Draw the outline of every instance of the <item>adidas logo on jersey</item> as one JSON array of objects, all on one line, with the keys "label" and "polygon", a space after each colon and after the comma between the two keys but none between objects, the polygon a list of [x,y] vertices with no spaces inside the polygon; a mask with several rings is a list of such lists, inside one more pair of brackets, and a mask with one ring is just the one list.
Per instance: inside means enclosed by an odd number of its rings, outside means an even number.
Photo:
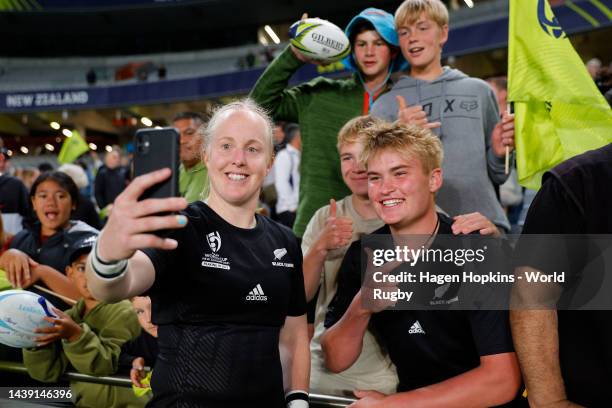
[{"label": "adidas logo on jersey", "polygon": [[426,334],[421,325],[419,321],[417,320],[411,327],[409,330],[409,334]]},{"label": "adidas logo on jersey", "polygon": [[264,293],[260,284],[257,284],[249,293],[246,297],[246,300],[255,301],[267,301],[267,297]]}]

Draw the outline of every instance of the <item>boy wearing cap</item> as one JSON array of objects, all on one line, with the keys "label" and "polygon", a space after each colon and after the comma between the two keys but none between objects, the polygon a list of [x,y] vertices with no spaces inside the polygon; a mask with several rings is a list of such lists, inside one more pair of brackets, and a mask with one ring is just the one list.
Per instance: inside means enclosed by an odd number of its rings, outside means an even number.
[{"label": "boy wearing cap", "polygon": [[368,8],[352,19],[345,31],[354,51],[343,63],[355,72],[352,78],[336,80],[321,77],[294,87],[288,87],[289,78],[308,60],[290,45],[268,67],[259,79],[251,92],[251,98],[273,114],[275,120],[284,120],[299,123],[302,137],[301,176],[299,202],[294,230],[298,238],[302,236],[308,222],[316,210],[328,203],[330,198],[339,199],[350,194],[341,177],[338,154],[335,148],[337,133],[344,123],[356,116],[368,113],[373,101],[390,88],[389,76],[391,72],[401,69],[404,60],[397,50],[398,42],[391,15],[383,10]]},{"label": "boy wearing cap", "polygon": [[484,81],[469,77],[460,71],[442,66],[441,61],[442,48],[448,39],[448,10],[440,0],[405,0],[396,11],[395,20],[401,52],[410,64],[410,70],[396,82],[391,90],[374,103],[371,114],[389,121],[399,119],[406,123],[432,128],[442,141],[445,153],[444,170],[445,177],[444,185],[436,197],[437,204],[451,214],[461,214],[478,211],[502,228],[509,230],[508,220],[496,196],[495,185],[501,185],[509,177],[505,172],[505,150],[514,146],[514,128],[512,116],[507,114],[501,120],[494,93]]},{"label": "boy wearing cap", "polygon": [[[114,304],[102,303],[93,298],[87,287],[85,272],[86,259],[92,247],[96,237],[93,235],[76,242],[71,249],[66,274],[82,296],[74,306],[64,312],[54,308],[57,318],[48,317],[44,318],[55,325],[51,327],[38,329],[38,347],[31,349],[23,349],[24,363],[31,377],[42,382],[57,382],[64,372],[73,369],[83,374],[95,376],[104,376],[113,374],[117,371],[120,348],[123,343],[138,335],[141,328],[128,300]],[[107,406],[120,407],[144,407],[146,399],[139,399],[127,388],[99,384],[70,381],[75,405],[89,407]]]}]

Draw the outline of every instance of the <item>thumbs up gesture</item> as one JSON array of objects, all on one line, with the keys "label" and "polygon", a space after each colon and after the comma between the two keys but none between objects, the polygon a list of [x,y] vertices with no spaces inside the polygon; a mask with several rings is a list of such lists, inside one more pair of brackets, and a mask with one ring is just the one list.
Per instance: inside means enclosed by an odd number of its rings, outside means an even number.
[{"label": "thumbs up gesture", "polygon": [[337,217],[337,207],[335,199],[330,199],[330,211],[323,230],[317,241],[317,246],[319,250],[326,251],[339,248],[343,246],[348,245],[351,241],[352,233],[353,229],[352,225],[353,221],[347,217]]},{"label": "thumbs up gesture", "polygon": [[402,95],[395,95],[399,106],[398,111],[398,120],[403,123],[409,125],[416,125],[425,128],[430,129],[437,128],[441,126],[441,122],[433,122],[429,123],[427,116],[421,105],[417,105],[409,106]]}]

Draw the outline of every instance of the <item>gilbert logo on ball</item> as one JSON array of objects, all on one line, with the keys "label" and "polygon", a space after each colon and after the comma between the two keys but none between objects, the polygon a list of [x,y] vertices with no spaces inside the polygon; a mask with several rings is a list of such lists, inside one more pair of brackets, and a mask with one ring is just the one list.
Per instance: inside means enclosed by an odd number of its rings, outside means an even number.
[{"label": "gilbert logo on ball", "polygon": [[53,306],[45,299],[41,296],[25,290],[9,290],[0,292],[0,343],[13,347],[24,348],[31,347],[35,347],[36,343],[35,337],[40,335],[33,332],[37,327],[50,327],[53,325],[42,318],[46,316],[55,317],[51,312]]},{"label": "gilbert logo on ball", "polygon": [[339,61],[348,56],[351,50],[349,40],[341,29],[329,21],[317,18],[310,18],[298,21],[291,26],[289,30],[290,42],[301,54],[310,59],[327,63]]}]

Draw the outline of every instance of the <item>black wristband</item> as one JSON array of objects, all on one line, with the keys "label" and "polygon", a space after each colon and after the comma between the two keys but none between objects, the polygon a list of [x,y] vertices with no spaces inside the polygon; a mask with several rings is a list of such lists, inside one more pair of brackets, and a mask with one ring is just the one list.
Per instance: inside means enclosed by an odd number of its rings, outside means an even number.
[{"label": "black wristband", "polygon": [[295,392],[291,392],[286,395],[285,400],[286,404],[290,403],[291,401],[298,400],[303,400],[308,402],[309,400],[309,394],[305,392],[301,391],[293,391]]}]

